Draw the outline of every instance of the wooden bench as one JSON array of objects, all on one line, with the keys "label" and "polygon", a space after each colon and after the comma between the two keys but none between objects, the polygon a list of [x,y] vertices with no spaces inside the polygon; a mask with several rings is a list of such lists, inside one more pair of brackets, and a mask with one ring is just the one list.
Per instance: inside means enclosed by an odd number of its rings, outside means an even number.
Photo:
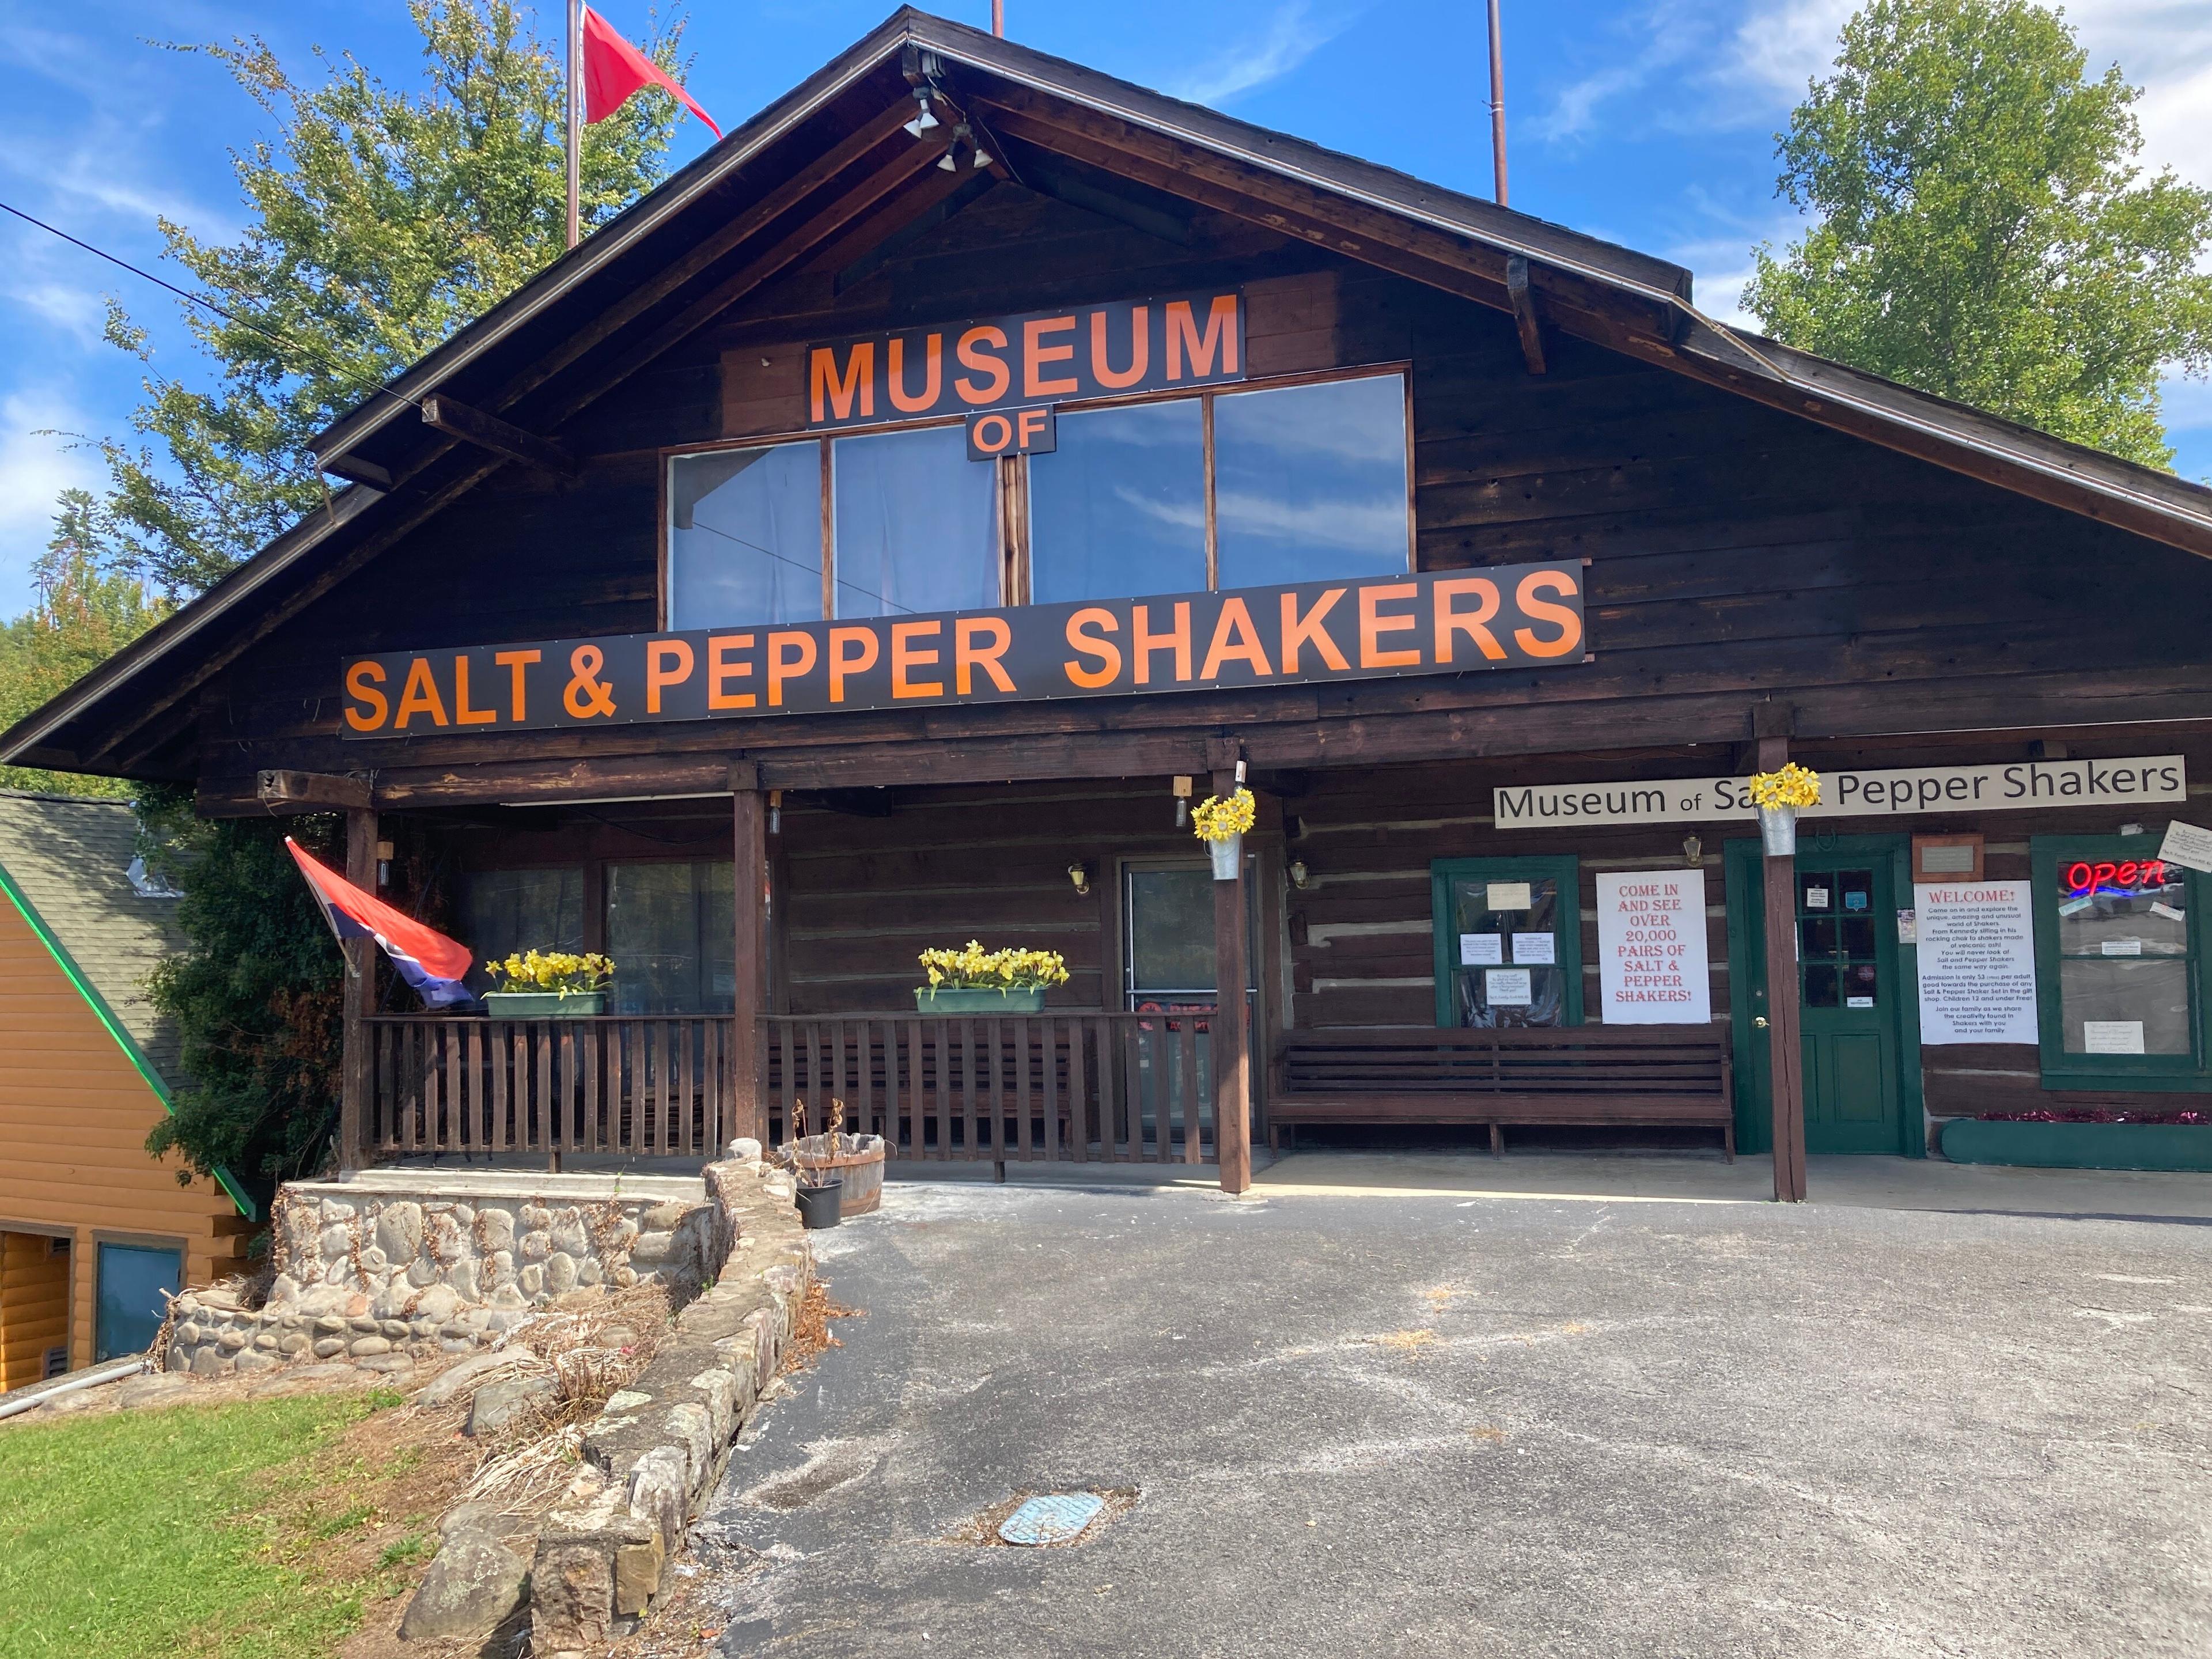
[{"label": "wooden bench", "polygon": [[1280,1134],[1303,1122],[1487,1125],[1493,1154],[1502,1153],[1504,1126],[1700,1126],[1718,1128],[1729,1162],[1735,1157],[1730,1043],[1724,1025],[1485,1029],[1481,1030],[1335,1027],[1284,1032],[1274,1050],[1267,1106],[1270,1146],[1280,1149]]}]

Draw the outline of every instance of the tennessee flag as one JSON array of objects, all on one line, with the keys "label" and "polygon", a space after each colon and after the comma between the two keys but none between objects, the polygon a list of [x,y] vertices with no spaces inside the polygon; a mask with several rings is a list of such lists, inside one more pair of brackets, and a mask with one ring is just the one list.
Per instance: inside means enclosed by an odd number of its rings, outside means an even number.
[{"label": "tennessee flag", "polygon": [[289,836],[285,842],[337,939],[370,938],[385,951],[402,977],[432,1007],[453,1006],[474,1000],[462,982],[474,959],[469,949],[352,884],[304,852]]}]

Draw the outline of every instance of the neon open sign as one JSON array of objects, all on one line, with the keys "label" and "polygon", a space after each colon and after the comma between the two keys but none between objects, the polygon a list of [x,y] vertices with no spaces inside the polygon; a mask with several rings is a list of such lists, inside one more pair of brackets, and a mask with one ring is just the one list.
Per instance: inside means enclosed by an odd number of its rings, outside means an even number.
[{"label": "neon open sign", "polygon": [[2158,860],[2112,862],[2081,860],[2069,865],[2063,873],[2069,893],[2076,894],[2112,890],[2140,890],[2145,888],[2161,888],[2166,885],[2166,862]]}]

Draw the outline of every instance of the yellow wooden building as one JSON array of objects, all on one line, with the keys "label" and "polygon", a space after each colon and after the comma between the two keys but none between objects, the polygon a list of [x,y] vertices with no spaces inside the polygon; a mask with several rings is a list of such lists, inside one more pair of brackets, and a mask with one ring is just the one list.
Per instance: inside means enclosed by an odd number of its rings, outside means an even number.
[{"label": "yellow wooden building", "polygon": [[124,803],[0,792],[0,1392],[145,1347],[162,1314],[161,1291],[205,1283],[239,1269],[258,1218],[243,1192],[228,1181],[191,1177],[175,1158],[151,1158],[143,1143],[165,1111],[178,1072],[176,1036],[145,997],[145,977],[180,941],[173,920],[177,899],[134,861],[135,817]]}]

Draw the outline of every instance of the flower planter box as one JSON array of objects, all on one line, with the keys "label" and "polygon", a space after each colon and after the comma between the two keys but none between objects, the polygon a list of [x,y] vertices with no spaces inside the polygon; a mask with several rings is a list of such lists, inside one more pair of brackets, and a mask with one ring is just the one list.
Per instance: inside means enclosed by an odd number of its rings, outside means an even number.
[{"label": "flower planter box", "polygon": [[577,993],[565,995],[551,992],[487,992],[483,998],[487,1012],[491,1018],[513,1019],[577,1018],[602,1015],[606,1006],[605,992]]},{"label": "flower planter box", "polygon": [[1042,988],[1000,990],[983,988],[917,988],[915,992],[918,1012],[936,1015],[1012,1014],[1037,1013],[1043,1008],[1045,993]]},{"label": "flower planter box", "polygon": [[842,1182],[842,1214],[851,1217],[876,1212],[880,1205],[887,1146],[883,1136],[869,1135],[840,1135],[838,1149],[831,1150],[825,1135],[807,1136],[790,1144],[793,1159],[806,1170]]},{"label": "flower planter box", "polygon": [[1945,1124],[1940,1139],[1942,1153],[1954,1163],[2054,1168],[2212,1172],[2212,1126],[1954,1119]]}]

